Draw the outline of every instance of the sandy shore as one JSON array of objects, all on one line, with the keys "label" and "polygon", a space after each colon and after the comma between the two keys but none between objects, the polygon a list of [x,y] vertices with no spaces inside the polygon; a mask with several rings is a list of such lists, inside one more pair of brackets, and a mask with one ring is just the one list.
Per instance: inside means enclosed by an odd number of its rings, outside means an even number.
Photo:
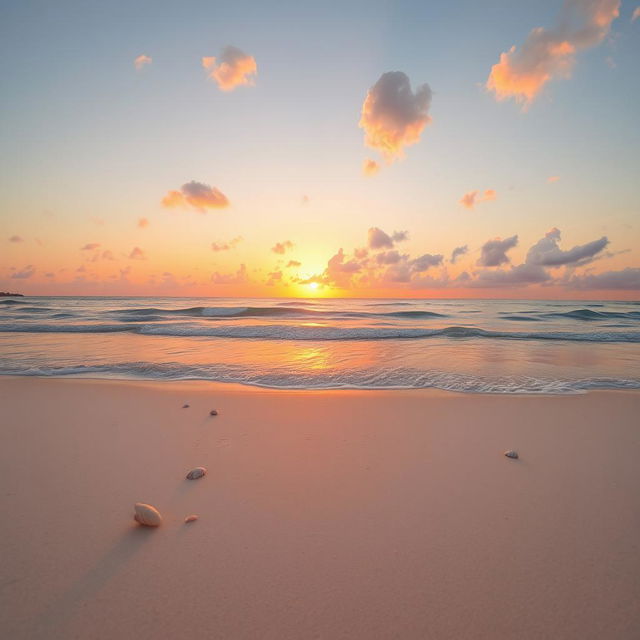
[{"label": "sandy shore", "polygon": [[[1,378],[0,476],[2,492],[0,531],[0,626],[6,639],[55,639],[202,638],[239,639],[589,639],[638,638],[640,620],[640,393],[618,392],[559,397],[508,397],[460,395],[421,391],[355,392],[280,392],[197,383],[137,383],[77,380]],[[135,501],[152,502],[164,514],[165,524],[155,531],[137,526],[131,518]],[[209,468],[208,476],[196,482],[183,479],[187,470],[201,464]],[[501,452],[514,447],[522,454],[518,462],[505,458]],[[196,523],[182,523],[189,513],[201,516]]]}]

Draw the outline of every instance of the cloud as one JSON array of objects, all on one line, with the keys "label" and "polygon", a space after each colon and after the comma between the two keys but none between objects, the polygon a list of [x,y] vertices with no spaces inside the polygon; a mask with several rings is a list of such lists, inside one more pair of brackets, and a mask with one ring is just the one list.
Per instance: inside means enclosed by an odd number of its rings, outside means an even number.
[{"label": "cloud", "polygon": [[409,262],[413,273],[421,273],[432,267],[437,266],[442,264],[444,256],[440,254],[435,255],[429,254],[425,254]]},{"label": "cloud", "polygon": [[192,209],[202,213],[208,209],[223,208],[229,206],[229,202],[226,196],[216,188],[196,181],[192,181],[181,186],[180,191],[173,190],[168,192],[161,202],[164,207],[171,208],[179,207]]},{"label": "cloud", "polygon": [[268,279],[264,282],[268,286],[272,286],[277,283],[282,282],[282,278],[283,274],[281,270],[275,271],[268,274]]},{"label": "cloud", "polygon": [[507,270],[483,270],[477,273],[476,278],[468,282],[466,286],[481,288],[485,288],[534,284],[540,284],[548,281],[552,278],[543,267],[538,265],[523,263],[523,264],[511,267]]},{"label": "cloud", "polygon": [[405,241],[409,239],[409,235],[408,231],[394,231],[391,237],[394,243],[401,242]]},{"label": "cloud", "polygon": [[240,86],[254,86],[254,78],[257,74],[257,65],[255,59],[234,46],[226,46],[223,50],[218,60],[214,57],[202,57],[202,65],[207,72],[208,78],[215,81],[221,91],[231,91]]},{"label": "cloud", "polygon": [[573,276],[567,283],[567,287],[572,289],[593,290],[640,290],[640,268],[626,268],[619,271],[609,271],[598,274],[589,274]]},{"label": "cloud", "polygon": [[245,264],[241,264],[238,270],[233,274],[221,274],[217,271],[212,275],[211,279],[214,284],[219,284],[223,285],[232,284],[237,284],[246,282],[248,278],[247,271]]},{"label": "cloud", "polygon": [[298,261],[294,260],[291,260],[287,263],[286,268],[291,268],[300,267],[302,263]]},{"label": "cloud", "polygon": [[380,152],[388,163],[404,155],[404,147],[417,143],[424,128],[432,121],[428,113],[431,104],[432,92],[427,83],[417,87],[414,95],[408,76],[400,71],[383,73],[374,86],[370,88],[363,104],[359,126],[364,129],[366,145]]},{"label": "cloud", "polygon": [[146,66],[152,64],[152,58],[143,54],[139,56],[134,60],[134,65],[136,70],[140,71]]},{"label": "cloud", "polygon": [[102,259],[111,261],[115,259],[111,251],[109,250],[105,250],[102,254]]},{"label": "cloud", "polygon": [[578,245],[567,251],[563,251],[559,248],[558,243],[561,238],[561,233],[559,229],[554,228],[534,245],[529,250],[526,257],[526,263],[539,265],[543,266],[554,267],[565,265],[577,265],[584,264],[605,248],[609,244],[609,240],[604,236],[597,240],[592,241],[583,245]]},{"label": "cloud", "polygon": [[146,228],[148,225],[149,227],[149,221],[147,218],[143,217],[139,218],[137,225],[140,228]]},{"label": "cloud", "polygon": [[459,200],[459,204],[468,209],[473,209],[475,205],[484,202],[494,200],[496,199],[496,192],[492,189],[486,189],[482,195],[477,195],[480,193],[476,190],[468,192]]},{"label": "cloud", "polygon": [[515,235],[503,240],[499,238],[487,241],[481,248],[481,256],[478,262],[479,266],[492,267],[501,265],[510,261],[506,252],[517,245],[519,236]]},{"label": "cloud", "polygon": [[213,252],[227,251],[236,248],[237,244],[241,242],[243,238],[241,236],[237,236],[227,242],[214,242],[210,245]]},{"label": "cloud", "polygon": [[378,173],[380,169],[380,165],[374,160],[368,158],[364,160],[362,170],[363,174],[368,177],[372,176]]},{"label": "cloud", "polygon": [[132,250],[129,255],[128,258],[132,260],[145,260],[146,258],[145,252],[139,247],[137,246],[132,249]]},{"label": "cloud", "polygon": [[468,247],[469,246],[465,245],[464,246],[456,247],[452,252],[450,260],[451,263],[454,264],[459,256],[465,255],[468,251]]},{"label": "cloud", "polygon": [[14,235],[9,238],[8,237],[8,242],[15,243],[20,243],[24,242],[24,240],[21,236],[15,235]]},{"label": "cloud", "polygon": [[13,279],[29,279],[35,274],[35,269],[32,265],[28,265],[22,269],[15,272],[10,276]]},{"label": "cloud", "polygon": [[271,249],[272,252],[282,255],[288,250],[293,249],[294,245],[290,240],[286,240],[283,242],[277,242]]},{"label": "cloud", "polygon": [[555,176],[555,175],[553,176],[549,176],[547,180],[549,183],[553,183],[558,181],[560,180],[560,176]]},{"label": "cloud", "polygon": [[306,205],[310,202],[310,198],[307,194],[303,195],[301,199],[301,203],[302,205]]},{"label": "cloud", "polygon": [[402,257],[397,250],[389,250],[391,251],[382,252],[376,255],[375,259],[378,264],[382,264],[386,265],[395,264],[401,261]]},{"label": "cloud", "polygon": [[554,27],[547,30],[541,27],[532,30],[519,51],[514,46],[507,52],[501,54],[499,62],[493,66],[486,84],[487,89],[494,92],[497,100],[503,100],[511,98],[527,107],[539,94],[545,85],[552,79],[569,77],[574,64],[577,52],[599,44],[608,34],[612,22],[619,14],[620,0],[566,0]]},{"label": "cloud", "polygon": [[386,248],[393,248],[393,242],[392,238],[379,228],[373,227],[368,230],[368,247],[375,250]]},{"label": "cloud", "polygon": [[83,251],[91,251],[96,249],[100,247],[100,243],[87,243],[89,244],[85,244],[81,249]]},{"label": "cloud", "polygon": [[640,17],[640,6],[639,6],[634,9],[631,19],[632,22],[636,20],[636,19]]}]

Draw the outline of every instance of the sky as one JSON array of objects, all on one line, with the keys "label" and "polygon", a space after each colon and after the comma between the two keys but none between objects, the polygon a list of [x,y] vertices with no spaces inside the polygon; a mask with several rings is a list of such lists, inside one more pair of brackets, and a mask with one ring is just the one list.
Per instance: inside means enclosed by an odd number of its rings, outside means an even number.
[{"label": "sky", "polygon": [[614,0],[514,1],[220,2],[35,2],[27,0],[0,6],[0,290],[36,295],[298,296],[611,299],[640,298],[639,166],[640,2]]}]

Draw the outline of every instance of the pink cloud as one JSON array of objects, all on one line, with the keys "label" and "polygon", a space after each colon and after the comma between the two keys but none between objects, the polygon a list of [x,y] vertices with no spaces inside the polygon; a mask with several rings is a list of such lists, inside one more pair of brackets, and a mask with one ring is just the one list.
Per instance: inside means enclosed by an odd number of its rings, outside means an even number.
[{"label": "pink cloud", "polygon": [[143,54],[139,56],[134,60],[134,65],[136,70],[140,71],[146,66],[152,64],[152,58]]},{"label": "pink cloud", "polygon": [[81,249],[83,251],[91,251],[96,249],[100,247],[100,243],[87,243],[89,244],[85,244]]},{"label": "pink cloud", "polygon": [[496,191],[492,189],[486,189],[482,195],[476,190],[468,192],[459,200],[459,204],[468,209],[473,209],[475,205],[484,202],[495,200],[497,196]]},{"label": "pink cloud", "polygon": [[24,242],[24,239],[20,236],[16,235],[12,235],[8,240],[9,242],[14,243],[20,243]]}]

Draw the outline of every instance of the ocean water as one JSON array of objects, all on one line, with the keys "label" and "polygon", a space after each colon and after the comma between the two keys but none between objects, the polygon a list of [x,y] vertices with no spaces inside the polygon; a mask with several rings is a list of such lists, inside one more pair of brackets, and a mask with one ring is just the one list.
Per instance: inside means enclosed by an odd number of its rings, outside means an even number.
[{"label": "ocean water", "polygon": [[430,388],[479,393],[573,393],[596,389],[640,389],[640,302],[456,300],[164,298],[67,297],[0,298],[0,375],[99,377],[160,380],[198,379],[279,388]]}]

